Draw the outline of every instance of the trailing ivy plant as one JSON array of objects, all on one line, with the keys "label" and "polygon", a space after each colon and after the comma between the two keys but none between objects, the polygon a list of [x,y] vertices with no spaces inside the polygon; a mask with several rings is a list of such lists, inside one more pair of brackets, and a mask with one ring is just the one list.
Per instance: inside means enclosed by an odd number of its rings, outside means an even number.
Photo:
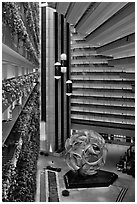
[{"label": "trailing ivy plant", "polygon": [[[32,59],[36,62],[38,63],[39,62],[38,55],[38,50],[36,51],[31,41],[30,37],[28,33],[25,25],[20,14],[20,9],[17,2],[3,2],[2,5],[2,19],[4,24],[9,26],[12,32],[12,34],[13,36],[17,34],[19,38],[25,42],[25,45],[28,51],[33,55]],[[35,30],[33,29],[34,34],[32,35],[35,35]],[[34,21],[31,17],[31,19],[33,22],[34,25]],[[35,43],[39,43],[38,41]],[[32,11],[28,12],[31,13]]]},{"label": "trailing ivy plant", "polygon": [[4,164],[3,169],[3,184],[2,188],[3,196],[3,201],[6,202],[35,202],[36,185],[37,163],[37,161],[39,153],[40,135],[39,122],[40,118],[39,107],[39,92],[38,83],[37,85],[32,93],[28,102],[24,108],[19,118],[17,126],[19,127],[14,130],[16,134],[20,134],[21,138],[20,142],[18,143],[18,147],[14,155],[15,157],[14,159]]}]

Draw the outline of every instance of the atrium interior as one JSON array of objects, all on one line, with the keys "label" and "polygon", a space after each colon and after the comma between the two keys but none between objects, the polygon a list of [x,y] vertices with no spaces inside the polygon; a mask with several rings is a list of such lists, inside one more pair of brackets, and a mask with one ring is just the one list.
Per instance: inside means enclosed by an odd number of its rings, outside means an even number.
[{"label": "atrium interior", "polygon": [[2,9],[2,198],[3,202],[135,202],[135,2],[69,2],[2,2]]}]

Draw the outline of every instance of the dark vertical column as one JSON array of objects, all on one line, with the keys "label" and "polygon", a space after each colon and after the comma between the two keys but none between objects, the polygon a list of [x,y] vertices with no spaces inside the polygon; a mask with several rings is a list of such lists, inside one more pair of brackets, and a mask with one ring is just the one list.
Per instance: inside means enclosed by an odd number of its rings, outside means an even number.
[{"label": "dark vertical column", "polygon": [[67,80],[71,79],[70,78],[70,56],[71,58],[70,53],[70,30],[69,23],[66,23],[66,31],[67,37],[66,37],[67,39],[66,44],[67,42],[66,48],[67,46]]},{"label": "dark vertical column", "polygon": [[42,7],[41,14],[41,120],[46,122],[46,7]]},{"label": "dark vertical column", "polygon": [[[66,44],[67,50],[67,54],[66,52],[67,56],[67,74],[66,78],[68,78],[65,80],[69,80],[70,78],[70,56],[71,58],[70,53],[70,32],[69,23],[66,23],[66,30],[67,38],[66,36],[67,40],[66,39],[67,46]],[[71,137],[70,136],[70,129],[71,119],[70,115],[71,117],[71,113],[70,106],[71,106],[70,103],[70,98],[71,97],[67,96],[67,138]]]},{"label": "dark vertical column", "polygon": [[[58,81],[59,80],[55,79],[55,152],[58,148]],[[58,62],[58,15],[56,11],[55,14],[55,62]]]},{"label": "dark vertical column", "polygon": [[61,54],[64,53],[64,17],[61,13]]},{"label": "dark vertical column", "polygon": [[[64,75],[65,74],[61,73],[61,146],[63,149],[64,145]],[[64,53],[64,17],[61,13],[61,54]]]}]

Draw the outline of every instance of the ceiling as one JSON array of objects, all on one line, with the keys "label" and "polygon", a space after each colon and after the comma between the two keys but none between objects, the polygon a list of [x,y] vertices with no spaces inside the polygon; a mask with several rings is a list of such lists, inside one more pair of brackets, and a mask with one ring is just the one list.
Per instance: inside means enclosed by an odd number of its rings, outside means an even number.
[{"label": "ceiling", "polygon": [[135,2],[53,2],[48,2],[48,6],[54,8],[59,14],[63,14],[68,22],[73,25],[75,29],[78,33],[82,35],[86,43],[91,44],[97,47],[97,52],[109,55],[115,57],[113,58],[135,56]]}]

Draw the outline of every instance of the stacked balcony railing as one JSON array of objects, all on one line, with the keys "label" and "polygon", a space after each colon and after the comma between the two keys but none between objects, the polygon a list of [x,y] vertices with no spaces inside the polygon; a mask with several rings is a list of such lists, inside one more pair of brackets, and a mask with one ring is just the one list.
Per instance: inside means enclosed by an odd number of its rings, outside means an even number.
[{"label": "stacked balcony railing", "polygon": [[134,130],[135,126],[135,63],[127,64],[119,64],[114,66],[110,66],[108,61],[112,59],[112,57],[105,56],[96,54],[96,48],[91,45],[89,45],[80,39],[76,40],[76,32],[73,40],[73,34],[72,39],[73,42],[71,46],[72,55],[71,62],[71,79],[73,83],[73,90],[71,100],[71,115],[72,123],[79,124],[85,124],[89,126],[92,125],[105,127],[104,132],[107,131],[107,127],[119,128],[129,130]]}]

